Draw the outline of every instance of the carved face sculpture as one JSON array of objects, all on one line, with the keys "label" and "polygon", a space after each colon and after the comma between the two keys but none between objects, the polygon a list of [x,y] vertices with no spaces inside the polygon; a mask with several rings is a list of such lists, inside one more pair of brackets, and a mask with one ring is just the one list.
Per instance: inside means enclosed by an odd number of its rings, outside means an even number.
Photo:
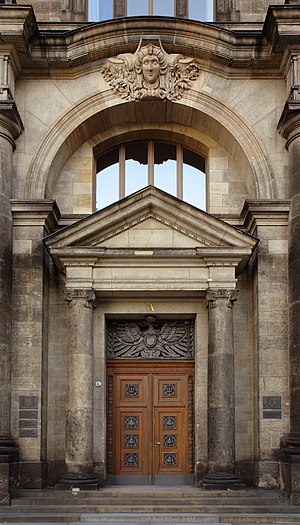
[{"label": "carved face sculpture", "polygon": [[154,84],[156,81],[160,73],[160,66],[159,61],[156,55],[148,54],[143,58],[141,66],[143,76],[146,81],[150,84]]}]

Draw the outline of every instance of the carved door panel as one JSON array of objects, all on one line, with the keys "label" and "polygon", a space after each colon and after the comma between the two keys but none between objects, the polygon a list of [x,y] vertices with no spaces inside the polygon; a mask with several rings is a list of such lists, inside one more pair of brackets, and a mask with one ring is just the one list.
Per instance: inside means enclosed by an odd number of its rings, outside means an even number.
[{"label": "carved door panel", "polygon": [[178,365],[161,363],[147,365],[134,363],[131,370],[128,362],[122,366],[120,362],[108,365],[108,472],[113,483],[179,483],[192,482],[193,460],[193,367],[191,363]]},{"label": "carved door panel", "polygon": [[176,375],[154,374],[153,377],[154,425],[154,442],[155,446],[154,465],[154,476],[179,474],[184,475],[188,470],[188,375]]},{"label": "carved door panel", "polygon": [[149,471],[149,442],[147,438],[149,434],[149,408],[150,378],[149,374],[144,375],[138,374],[133,375],[121,374],[116,374],[114,377],[115,388],[114,389],[114,423],[113,427],[114,445],[115,470],[116,474],[128,474],[133,473],[137,475],[147,475]]}]

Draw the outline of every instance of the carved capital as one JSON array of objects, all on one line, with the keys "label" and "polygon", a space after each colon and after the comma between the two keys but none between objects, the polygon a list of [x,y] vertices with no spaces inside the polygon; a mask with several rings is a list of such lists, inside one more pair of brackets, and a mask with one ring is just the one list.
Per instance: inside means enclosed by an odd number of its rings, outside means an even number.
[{"label": "carved capital", "polygon": [[288,148],[291,142],[300,137],[300,100],[290,100],[286,102],[286,103],[280,119],[278,125],[278,130],[281,135],[286,139],[286,148]]},{"label": "carved capital", "polygon": [[22,121],[17,108],[15,102],[11,100],[0,100],[0,135],[10,142],[15,149],[15,144],[14,140],[21,134],[24,128]]},{"label": "carved capital", "polygon": [[206,294],[206,302],[207,300],[206,306],[210,309],[216,308],[220,305],[218,305],[218,301],[221,299],[227,299],[226,306],[227,307],[229,308],[233,308],[234,302],[237,300],[238,296],[238,290],[235,289],[231,290],[225,289],[211,290],[209,289]]},{"label": "carved capital", "polygon": [[128,100],[134,100],[151,99],[155,98],[167,100],[178,100],[183,96],[184,92],[192,87],[193,81],[197,80],[200,72],[200,67],[193,58],[189,58],[178,54],[168,54],[163,48],[159,39],[152,39],[146,43],[141,40],[139,46],[134,54],[122,54],[110,59],[102,66],[100,70],[104,78],[112,89],[117,94],[122,98]]},{"label": "carved capital", "polygon": [[226,306],[229,308],[233,308],[235,300],[236,302],[238,298],[238,290],[231,290],[233,291],[229,291],[228,296],[228,300]]},{"label": "carved capital", "polygon": [[68,301],[69,306],[72,307],[74,306],[74,302],[75,300],[79,300],[84,301],[84,305],[83,306],[90,309],[94,307],[94,305],[96,297],[95,292],[92,290],[80,289],[66,289],[65,291],[64,289],[65,300]]}]

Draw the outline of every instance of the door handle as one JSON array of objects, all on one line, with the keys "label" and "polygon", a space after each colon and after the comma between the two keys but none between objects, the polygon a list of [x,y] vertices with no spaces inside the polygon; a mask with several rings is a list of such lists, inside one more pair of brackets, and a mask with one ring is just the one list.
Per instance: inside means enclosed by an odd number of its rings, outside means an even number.
[{"label": "door handle", "polygon": [[155,441],[155,445],[159,446],[160,445],[162,444],[158,441]]}]

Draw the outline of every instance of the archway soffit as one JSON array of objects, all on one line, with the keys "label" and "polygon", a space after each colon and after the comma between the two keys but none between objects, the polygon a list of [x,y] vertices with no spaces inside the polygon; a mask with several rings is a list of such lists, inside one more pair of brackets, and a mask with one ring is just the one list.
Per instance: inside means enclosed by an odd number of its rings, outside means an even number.
[{"label": "archway soffit", "polygon": [[[157,122],[157,115],[160,115],[161,123],[166,124],[171,123],[176,124],[189,123],[188,128],[196,130],[203,126],[206,134],[212,138],[228,151],[229,155],[244,156],[249,174],[253,177],[256,193],[252,198],[273,198],[272,179],[267,160],[267,156],[261,143],[254,133],[238,114],[218,100],[208,95],[190,90],[186,96],[178,102],[154,101],[149,104],[157,104],[156,118],[149,121],[148,101],[134,102],[120,102],[119,97],[111,92],[98,93],[82,101],[65,113],[61,119],[54,124],[43,141],[34,158],[29,169],[25,191],[25,198],[52,198],[53,188],[57,177],[64,164],[76,149],[99,132],[99,127],[104,130],[111,129],[115,133],[122,124],[122,119],[129,119],[132,125],[139,126],[143,121],[139,115],[143,114],[144,121],[156,128]],[[183,117],[185,122],[180,122]]]}]

